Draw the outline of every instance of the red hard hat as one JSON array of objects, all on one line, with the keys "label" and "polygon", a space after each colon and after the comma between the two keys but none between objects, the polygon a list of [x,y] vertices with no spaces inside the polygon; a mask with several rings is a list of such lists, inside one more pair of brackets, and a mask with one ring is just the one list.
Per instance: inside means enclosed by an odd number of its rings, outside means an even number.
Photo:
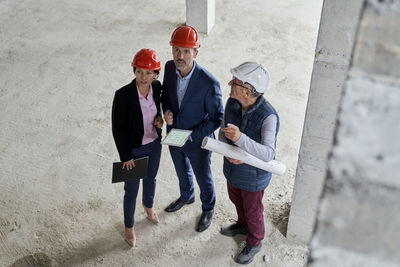
[{"label": "red hard hat", "polygon": [[199,48],[200,44],[198,34],[196,30],[192,27],[187,25],[183,26],[176,28],[171,37],[170,44],[172,46],[174,46],[188,48]]},{"label": "red hard hat", "polygon": [[135,54],[132,64],[131,63],[132,67],[153,70],[157,70],[159,71],[161,69],[160,60],[158,56],[154,50],[150,49],[141,49],[140,51]]}]

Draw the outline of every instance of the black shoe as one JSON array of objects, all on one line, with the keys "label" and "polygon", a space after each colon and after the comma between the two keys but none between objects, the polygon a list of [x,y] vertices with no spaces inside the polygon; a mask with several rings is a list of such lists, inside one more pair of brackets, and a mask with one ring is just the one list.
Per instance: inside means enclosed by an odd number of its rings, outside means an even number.
[{"label": "black shoe", "polygon": [[179,198],[173,202],[167,207],[165,209],[166,212],[173,212],[177,211],[183,207],[185,205],[189,204],[194,203],[195,199],[194,196],[193,198],[186,201],[182,200]]},{"label": "black shoe", "polygon": [[247,235],[249,232],[249,228],[237,222],[228,226],[222,227],[220,231],[221,234],[226,236],[230,236],[230,237],[234,236],[238,234]]},{"label": "black shoe", "polygon": [[235,261],[240,264],[247,264],[253,261],[254,257],[261,249],[261,242],[259,245],[255,246],[251,246],[246,243],[246,245],[243,249],[238,256]]},{"label": "black shoe", "polygon": [[198,232],[201,232],[207,229],[211,224],[213,213],[213,211],[206,213],[203,212],[196,228],[197,233]]}]

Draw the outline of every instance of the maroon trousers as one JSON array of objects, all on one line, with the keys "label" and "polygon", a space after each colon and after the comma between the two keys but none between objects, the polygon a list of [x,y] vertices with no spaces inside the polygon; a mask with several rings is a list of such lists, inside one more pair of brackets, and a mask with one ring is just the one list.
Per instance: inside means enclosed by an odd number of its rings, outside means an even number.
[{"label": "maroon trousers", "polygon": [[248,227],[249,231],[246,241],[250,246],[257,246],[261,241],[264,238],[265,230],[263,214],[264,207],[263,206],[262,199],[264,194],[264,190],[256,192],[250,192],[233,186],[227,181],[228,194],[230,199],[234,204],[236,208],[239,223]]}]

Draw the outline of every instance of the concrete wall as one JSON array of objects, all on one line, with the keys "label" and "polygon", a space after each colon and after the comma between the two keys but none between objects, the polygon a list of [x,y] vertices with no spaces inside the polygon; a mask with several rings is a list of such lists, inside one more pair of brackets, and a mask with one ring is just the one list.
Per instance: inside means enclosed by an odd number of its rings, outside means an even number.
[{"label": "concrete wall", "polygon": [[323,5],[315,58],[306,113],[293,194],[287,233],[289,239],[303,243],[308,243],[313,231],[317,208],[326,174],[327,164],[327,157],[331,150],[336,122],[336,117],[344,81],[347,75],[352,50],[362,4],[362,0],[349,1],[345,0],[326,0]]},{"label": "concrete wall", "polygon": [[345,85],[338,116],[338,127],[335,134],[335,142],[332,155],[328,162],[328,175],[320,204],[316,228],[311,244],[310,266],[400,266],[400,256],[398,252],[400,247],[400,175],[398,169],[400,165],[400,8],[400,1],[368,0],[364,3],[354,50],[352,64]]},{"label": "concrete wall", "polygon": [[186,24],[194,27],[198,32],[207,34],[209,34],[215,23],[215,0],[186,0]]}]

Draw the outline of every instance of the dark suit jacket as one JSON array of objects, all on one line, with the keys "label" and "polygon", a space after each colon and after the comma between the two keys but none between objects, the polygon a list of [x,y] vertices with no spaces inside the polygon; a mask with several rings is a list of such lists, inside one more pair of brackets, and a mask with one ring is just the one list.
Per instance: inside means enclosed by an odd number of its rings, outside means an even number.
[{"label": "dark suit jacket", "polygon": [[167,126],[167,131],[173,128],[194,130],[191,136],[193,142],[201,142],[204,137],[209,136],[214,137],[214,131],[220,126],[224,112],[222,100],[222,95],[219,83],[210,73],[197,64],[190,79],[188,86],[180,107],[178,106],[177,93],[177,77],[175,65],[173,61],[168,61],[165,66],[165,70],[163,82],[163,88],[162,107],[164,112],[170,110],[174,115],[174,121],[172,126]]},{"label": "dark suit jacket", "polygon": [[[115,94],[112,109],[112,131],[116,146],[119,153],[120,159],[123,162],[127,161],[133,158],[132,153],[132,148],[136,148],[141,146],[144,133],[143,122],[143,117],[140,105],[139,98],[136,86],[136,78],[131,83],[117,90]],[[161,93],[162,89],[161,84],[157,79],[152,82],[153,96],[157,109],[157,116],[161,116],[160,103]],[[156,127],[158,135],[161,137],[161,129]]]}]

